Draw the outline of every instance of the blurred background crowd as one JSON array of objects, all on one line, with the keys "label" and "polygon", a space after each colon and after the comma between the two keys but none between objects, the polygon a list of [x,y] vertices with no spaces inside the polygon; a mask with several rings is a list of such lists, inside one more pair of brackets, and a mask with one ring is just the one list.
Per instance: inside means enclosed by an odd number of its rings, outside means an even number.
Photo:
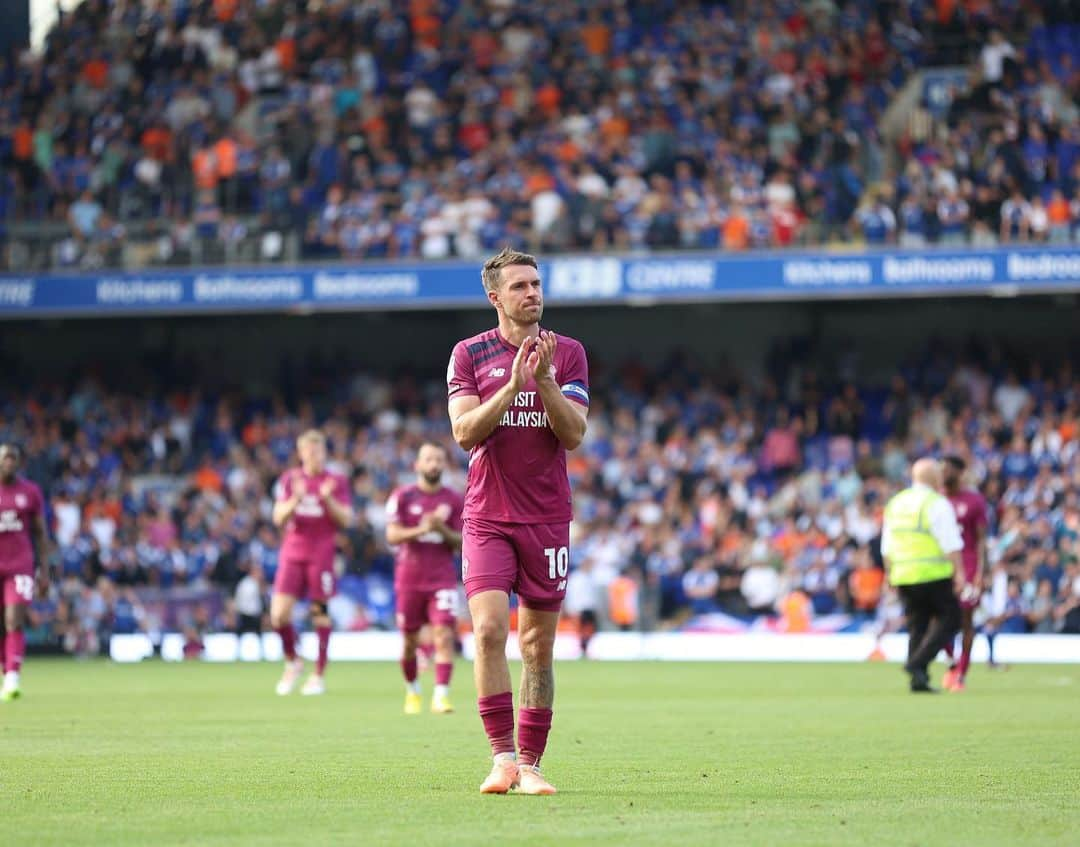
[{"label": "blurred background crowd", "polygon": [[84,267],[322,258],[473,257],[508,244],[541,252],[607,249],[738,249],[857,241],[911,246],[1076,241],[1080,233],[1080,26],[1075,3],[971,0],[766,0],[752,3],[598,0],[532,5],[503,0],[432,0],[299,3],[282,0],[178,0],[166,3],[85,0],[49,33],[43,53],[0,58],[0,267]]},{"label": "blurred background crowd", "polygon": [[[835,378],[815,366],[819,353],[788,340],[773,346],[763,375],[751,379],[728,367],[705,367],[690,354],[675,354],[651,369],[633,360],[607,364],[594,355],[590,433],[568,462],[575,496],[568,616],[592,610],[604,627],[627,629],[882,629],[897,624],[895,602],[883,583],[878,543],[883,503],[903,485],[912,457],[957,452],[969,461],[969,480],[989,501],[987,593],[980,621],[1003,632],[1080,632],[1080,375],[1068,361],[1049,368],[974,345],[961,350],[934,343],[884,381]],[[25,472],[45,488],[57,551],[51,595],[32,606],[32,638],[78,652],[94,652],[113,632],[184,630],[194,634],[232,629],[239,614],[261,615],[277,563],[278,534],[269,521],[275,480],[294,459],[296,434],[317,424],[328,434],[332,466],[349,476],[359,521],[340,538],[341,593],[330,606],[339,630],[393,627],[392,552],[385,543],[385,501],[395,486],[410,483],[416,447],[426,438],[447,443],[451,460],[447,484],[462,487],[466,455],[451,442],[441,379],[313,370],[302,394],[200,390],[193,381],[118,384],[86,372],[73,384],[0,394],[0,436],[26,446]]]}]

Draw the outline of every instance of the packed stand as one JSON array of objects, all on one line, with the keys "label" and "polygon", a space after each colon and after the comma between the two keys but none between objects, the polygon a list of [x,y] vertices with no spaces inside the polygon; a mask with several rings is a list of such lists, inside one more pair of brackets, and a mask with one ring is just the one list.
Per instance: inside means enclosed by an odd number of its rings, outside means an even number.
[{"label": "packed stand", "polygon": [[[414,0],[410,4],[333,2],[314,6],[240,0],[158,4],[86,0],[50,33],[45,54],[0,61],[0,231],[53,220],[65,235],[46,256],[9,248],[5,261],[11,267],[179,264],[293,258],[474,257],[505,244],[539,250],[746,248],[864,237],[876,241],[967,237],[979,187],[993,186],[978,202],[1015,226],[1017,237],[1039,236],[1037,216],[1000,209],[1015,181],[1029,204],[1035,195],[1074,222],[1077,67],[1058,56],[1058,34],[1029,44],[1041,64],[1020,62],[1031,5],[811,0],[744,4],[584,2],[534,7],[505,0]],[[917,143],[905,135],[897,151],[881,136],[884,111],[911,73],[933,60],[955,29],[984,55],[962,55],[979,67],[980,98],[955,98],[947,134]],[[967,203],[968,212],[943,210],[942,203]],[[906,164],[889,177],[898,151]],[[942,22],[943,7],[962,19]]]},{"label": "packed stand", "polygon": [[[867,188],[852,223],[869,244],[931,245],[991,247],[1000,244],[1080,244],[1080,9],[1073,1],[1041,4],[940,4],[938,42],[948,47],[943,60],[967,67],[960,72],[928,72],[919,109],[896,144],[897,171]],[[1030,16],[1024,31],[1016,26],[1017,16]]]},{"label": "packed stand", "polygon": [[[813,361],[804,350],[778,349],[768,379],[754,385],[732,372],[708,371],[679,356],[653,371],[631,363],[596,376],[588,439],[568,462],[576,498],[567,615],[590,613],[606,627],[628,629],[683,627],[727,631],[755,626],[793,630],[896,626],[895,601],[883,587],[878,541],[883,504],[903,484],[911,457],[955,450],[969,458],[971,477],[990,502],[989,575],[980,622],[1003,631],[1080,631],[1080,381],[1070,366],[1016,372],[935,354],[897,374],[889,387],[826,383],[817,371],[790,363]],[[320,379],[318,396],[293,405],[280,396],[262,399],[226,392],[214,397],[180,385],[167,393],[114,391],[89,378],[75,389],[5,393],[0,411],[0,434],[27,447],[26,473],[45,488],[58,555],[51,597],[32,607],[32,638],[75,652],[97,652],[110,633],[184,631],[196,646],[202,632],[235,628],[240,615],[259,618],[277,565],[278,534],[269,521],[275,480],[294,459],[294,438],[301,430],[320,424],[330,439],[332,466],[350,475],[358,524],[340,538],[341,595],[329,605],[338,629],[393,627],[392,552],[384,542],[385,502],[393,487],[411,480],[416,447],[427,437],[450,445],[450,485],[462,486],[466,456],[450,442],[443,383],[356,373],[350,380]]]}]

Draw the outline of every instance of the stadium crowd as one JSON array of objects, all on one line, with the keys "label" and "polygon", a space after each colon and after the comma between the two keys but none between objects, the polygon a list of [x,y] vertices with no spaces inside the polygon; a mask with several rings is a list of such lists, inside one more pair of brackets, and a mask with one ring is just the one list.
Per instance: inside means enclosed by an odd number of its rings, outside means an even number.
[{"label": "stadium crowd", "polygon": [[[627,629],[751,624],[793,629],[838,625],[886,627],[896,610],[883,581],[877,542],[883,504],[904,482],[911,457],[954,452],[967,457],[971,478],[990,502],[988,589],[981,621],[1004,632],[1080,632],[1080,378],[1069,364],[1019,373],[977,356],[959,357],[936,350],[895,374],[890,385],[827,381],[806,351],[780,346],[760,381],[701,367],[685,356],[674,356],[661,367],[596,368],[588,440],[569,460],[576,510],[566,611],[573,616],[592,610],[603,626]],[[441,382],[361,374],[327,382],[301,402],[229,392],[212,395],[183,384],[166,391],[109,388],[89,376],[72,390],[5,391],[0,402],[0,436],[25,446],[25,472],[47,491],[49,525],[59,546],[50,596],[31,609],[32,637],[77,652],[95,652],[110,632],[181,630],[191,633],[232,628],[240,615],[259,615],[276,566],[277,535],[269,520],[275,479],[293,459],[295,435],[317,424],[329,435],[332,465],[349,475],[359,521],[341,540],[342,595],[330,607],[339,630],[392,626],[391,552],[384,541],[385,503],[394,486],[411,481],[415,449],[424,438],[442,441],[451,449],[450,485],[462,486],[465,456],[450,440]]]},{"label": "stadium crowd", "polygon": [[[238,244],[258,243],[257,258],[283,258],[291,238],[304,258],[473,257],[507,243],[544,252],[577,249],[743,248],[858,239],[873,243],[1068,241],[1080,235],[1080,29],[1068,3],[822,0],[722,4],[607,0],[529,6],[507,0],[426,0],[305,4],[227,0],[155,4],[86,0],[52,29],[43,54],[0,59],[0,239],[9,224],[50,221],[66,223],[68,235],[48,257],[57,266],[212,261],[236,256]],[[883,113],[914,71],[943,63],[967,64],[972,75],[905,128],[884,137]]]}]

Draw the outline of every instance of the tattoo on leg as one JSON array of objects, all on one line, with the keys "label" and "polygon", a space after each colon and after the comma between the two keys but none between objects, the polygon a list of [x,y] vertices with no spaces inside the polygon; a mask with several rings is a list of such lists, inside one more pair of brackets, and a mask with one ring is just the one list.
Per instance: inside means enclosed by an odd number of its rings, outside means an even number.
[{"label": "tattoo on leg", "polygon": [[551,665],[542,666],[534,662],[527,662],[523,667],[520,694],[522,705],[529,708],[543,708],[550,709],[553,703],[554,695],[554,680],[553,669]]}]

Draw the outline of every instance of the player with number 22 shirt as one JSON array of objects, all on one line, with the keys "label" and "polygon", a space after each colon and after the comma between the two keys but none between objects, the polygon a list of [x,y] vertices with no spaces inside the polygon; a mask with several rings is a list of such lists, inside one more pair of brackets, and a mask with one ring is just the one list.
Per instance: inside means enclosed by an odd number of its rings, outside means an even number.
[{"label": "player with number 22 shirt", "polygon": [[406,685],[405,713],[419,714],[421,705],[417,658],[421,627],[430,623],[434,629],[436,685],[431,705],[433,713],[448,713],[454,711],[448,696],[455,645],[454,629],[458,602],[457,573],[453,554],[461,547],[462,497],[441,483],[446,464],[446,452],[442,445],[428,442],[420,446],[415,464],[417,483],[394,490],[387,502],[387,541],[398,546],[395,565],[395,596],[397,624],[403,635],[402,669]]},{"label": "player with number 22 shirt", "polygon": [[[455,441],[470,454],[464,513],[462,572],[472,621],[476,654],[474,668],[479,710],[494,756],[493,770],[481,786],[482,793],[552,794],[556,792],[537,768],[551,727],[554,686],[552,662],[555,635],[567,580],[572,504],[565,451],[578,447],[585,435],[589,399],[587,358],[580,342],[541,328],[543,289],[535,257],[507,249],[485,262],[481,276],[485,291],[498,316],[498,327],[456,344],[447,373],[450,418]],[[516,747],[510,674],[505,652],[509,626],[509,595],[513,590],[519,597],[518,634],[523,663]]]}]

